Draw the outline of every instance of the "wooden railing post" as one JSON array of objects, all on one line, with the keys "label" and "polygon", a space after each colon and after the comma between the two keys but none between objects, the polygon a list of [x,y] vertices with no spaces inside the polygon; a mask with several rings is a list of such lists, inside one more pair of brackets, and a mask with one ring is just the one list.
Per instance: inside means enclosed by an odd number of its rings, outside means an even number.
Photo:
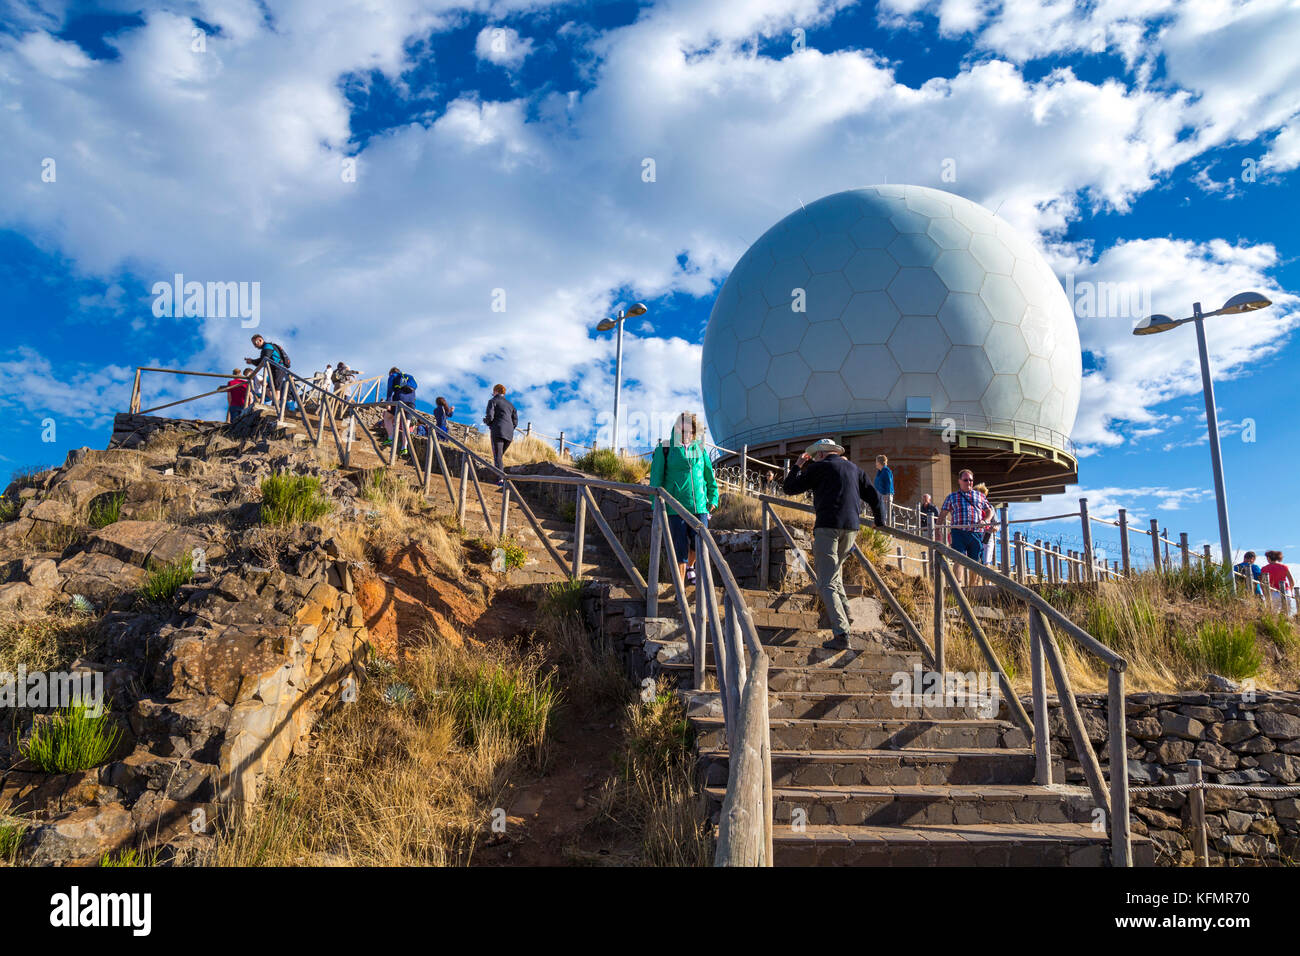
[{"label": "wooden railing post", "polygon": [[1033,552],[1034,558],[1035,577],[1038,584],[1044,583],[1044,568],[1041,539],[1035,539]]},{"label": "wooden railing post", "polygon": [[653,618],[658,616],[658,599],[660,570],[660,557],[662,549],[662,539],[664,530],[661,509],[657,506],[658,494],[651,494],[652,516],[649,559],[647,575],[646,617]]},{"label": "wooden railing post", "polygon": [[1094,558],[1091,530],[1091,525],[1086,498],[1079,498],[1083,548],[1084,574],[1084,580],[1090,583],[1097,581],[1097,575]]},{"label": "wooden railing post", "polygon": [[141,370],[138,366],[135,373],[130,402],[129,411],[133,414],[138,413],[140,405]]},{"label": "wooden railing post", "polygon": [[1119,508],[1118,513],[1120,532],[1120,545],[1123,577],[1128,578],[1131,574],[1131,567],[1128,520],[1126,508]]},{"label": "wooden railing post", "polygon": [[423,491],[426,496],[431,490],[432,469],[434,457],[434,452],[437,442],[436,431],[435,427],[425,427],[428,434],[424,462],[424,472]]},{"label": "wooden railing post", "polygon": [[1197,867],[1209,867],[1206,821],[1205,791],[1202,786],[1204,781],[1202,760],[1190,758],[1187,762],[1189,774],[1189,783],[1195,787],[1189,793],[1190,810],[1191,840]]},{"label": "wooden railing post", "polygon": [[501,510],[499,526],[499,538],[503,539],[506,537],[508,524],[508,510],[510,494],[510,484],[508,481],[501,486],[502,495],[501,502]]},{"label": "wooden railing post", "polygon": [[350,459],[352,447],[355,437],[356,418],[354,414],[349,413],[348,418],[344,456],[344,467],[350,467]]},{"label": "wooden railing post", "polygon": [[586,498],[583,492],[583,487],[578,485],[575,512],[575,525],[572,561],[573,566],[572,577],[576,579],[582,576],[582,563],[585,541]]},{"label": "wooden railing post", "polygon": [[1150,520],[1150,530],[1153,552],[1153,567],[1156,572],[1162,572],[1162,564],[1160,550],[1160,541],[1158,520],[1154,518]]},{"label": "wooden railing post", "polygon": [[1035,783],[1044,786],[1052,784],[1052,757],[1047,702],[1045,665],[1041,631],[1035,624],[1033,616],[1037,609],[1030,608],[1031,675],[1031,690],[1033,709],[1035,764]]},{"label": "wooden railing post", "polygon": [[1019,583],[1024,584],[1027,578],[1026,569],[1026,558],[1025,541],[1021,532],[1017,531],[1014,536],[1015,573],[1016,579]]},{"label": "wooden railing post", "polygon": [[936,551],[932,562],[934,603],[933,608],[933,643],[936,666],[935,670],[941,675],[945,674],[946,666],[944,631],[944,577],[942,570],[946,560],[942,554]]},{"label": "wooden railing post", "polygon": [[397,454],[401,431],[400,419],[402,415],[401,408],[401,403],[393,403],[390,409],[392,417],[393,427],[392,432],[389,437],[390,441],[388,467],[393,468],[396,464]]},{"label": "wooden railing post", "polygon": [[1112,866],[1127,867],[1132,866],[1127,757],[1126,716],[1126,702],[1123,671],[1111,666],[1108,670],[1108,732],[1110,780]]},{"label": "wooden railing post", "polygon": [[563,430],[561,430],[558,439],[558,452],[561,459],[564,459],[565,449],[565,439]]},{"label": "wooden railing post", "polygon": [[468,454],[462,452],[462,466],[460,478],[458,500],[458,519],[459,525],[463,530],[466,526],[467,512],[467,504],[468,482],[470,462]]},{"label": "wooden railing post", "polygon": [[1167,572],[1172,570],[1172,564],[1170,558],[1170,542],[1168,536],[1168,529],[1164,528],[1161,532],[1161,538],[1163,539],[1164,549],[1163,566]]},{"label": "wooden railing post", "polygon": [[1010,575],[1009,532],[1009,526],[1008,503],[1003,502],[1000,508],[1000,540],[1001,554],[1000,567],[1003,574]]},{"label": "wooden railing post", "polygon": [[741,495],[748,494],[747,475],[747,465],[748,459],[747,450],[748,446],[744,443],[741,450],[741,470],[740,474],[741,482]]},{"label": "wooden railing post", "polygon": [[761,505],[762,520],[761,527],[761,549],[760,558],[759,589],[768,589],[770,582],[770,549],[771,527],[771,504],[764,500]]}]

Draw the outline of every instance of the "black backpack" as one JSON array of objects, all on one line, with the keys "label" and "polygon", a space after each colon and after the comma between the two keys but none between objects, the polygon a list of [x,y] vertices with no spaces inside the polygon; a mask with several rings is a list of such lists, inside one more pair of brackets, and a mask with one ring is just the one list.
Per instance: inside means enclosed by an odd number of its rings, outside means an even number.
[{"label": "black backpack", "polygon": [[280,358],[279,363],[286,369],[291,368],[291,362],[288,354],[283,347],[274,342],[266,343],[271,347],[276,350]]}]

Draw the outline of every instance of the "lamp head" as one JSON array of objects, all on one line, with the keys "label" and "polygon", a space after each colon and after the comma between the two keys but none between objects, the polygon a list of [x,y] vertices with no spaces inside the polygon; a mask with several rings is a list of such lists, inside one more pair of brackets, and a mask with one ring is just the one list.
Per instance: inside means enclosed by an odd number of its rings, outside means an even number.
[{"label": "lamp head", "polygon": [[1218,310],[1220,314],[1237,314],[1256,310],[1272,305],[1271,300],[1257,292],[1243,292],[1235,295],[1226,301],[1222,308]]},{"label": "lamp head", "polygon": [[1180,324],[1169,316],[1164,314],[1155,314],[1142,318],[1133,330],[1133,335],[1150,335],[1168,330]]},{"label": "lamp head", "polygon": [[607,318],[598,323],[596,330],[600,332],[608,331],[614,329],[618,324],[618,320]]},{"label": "lamp head", "polygon": [[638,302],[627,309],[625,314],[629,317],[643,315],[648,311],[646,305]]}]

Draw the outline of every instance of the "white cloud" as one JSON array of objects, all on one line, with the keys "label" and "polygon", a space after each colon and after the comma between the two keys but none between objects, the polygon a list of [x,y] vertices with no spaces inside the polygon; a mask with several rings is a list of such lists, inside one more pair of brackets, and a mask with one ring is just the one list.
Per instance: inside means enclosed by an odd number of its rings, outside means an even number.
[{"label": "white cloud", "polygon": [[475,52],[479,59],[510,69],[518,68],[533,51],[534,43],[531,38],[523,38],[514,28],[489,26],[483,28],[476,37]]},{"label": "white cloud", "polygon": [[[916,88],[904,86],[873,51],[799,53],[775,60],[752,54],[750,40],[827,23],[845,0],[678,0],[642,9],[636,23],[589,39],[591,90],[580,96],[559,90],[540,101],[487,102],[467,92],[432,120],[387,130],[357,152],[340,78],[377,70],[398,85],[415,40],[457,21],[457,4],[398,0],[359,12],[324,12],[310,0],[274,4],[269,17],[249,1],[202,5],[200,17],[221,27],[201,55],[190,51],[190,20],[158,11],[114,39],[120,58],[90,62],[41,32],[0,39],[0,96],[16,108],[0,112],[0,223],[32,235],[91,275],[115,277],[126,267],[148,283],[181,272],[200,281],[261,281],[263,333],[286,343],[302,370],[342,359],[369,372],[409,364],[426,388],[478,395],[482,382],[505,381],[539,425],[584,432],[611,400],[612,342],[589,331],[623,288],[644,299],[671,292],[707,296],[750,242],[799,203],[836,190],[883,181],[944,185],[989,206],[1026,231],[1054,240],[1091,205],[1121,210],[1209,142],[1278,127],[1289,74],[1280,68],[1255,76],[1219,68],[1188,86],[1086,82],[1064,69],[1031,83],[1008,61],[981,61]],[[1154,351],[1118,326],[1094,322],[1080,330],[1103,366],[1087,378],[1079,437],[1099,446],[1122,440],[1117,421],[1148,431],[1163,421],[1154,404],[1200,388],[1188,364],[1190,335],[1170,332]],[[1269,292],[1273,248],[1152,239],[1103,251],[1056,247],[1056,262],[1094,281],[1135,278],[1151,282],[1165,311],[1255,285]],[[699,404],[698,345],[628,334],[626,407],[669,413]],[[1024,40],[1035,4],[947,3],[940,13],[950,32],[979,31],[980,43],[1005,51]],[[1267,353],[1293,324],[1294,302],[1279,294],[1268,335],[1213,336],[1216,368],[1228,374]],[[222,370],[244,352],[248,333],[230,321],[206,320],[198,363]],[[1199,47],[1194,25],[1214,17],[1180,12],[1166,34],[1182,64]],[[480,57],[514,68],[532,43],[514,33],[503,54],[484,30],[475,41]],[[1044,43],[1082,42],[1081,24],[1059,5],[1048,11],[1062,32]],[[1267,20],[1232,16],[1221,28],[1239,39],[1253,37]],[[32,155],[58,159],[59,183],[42,184]],[[1260,110],[1248,123],[1225,99],[1233,89]],[[1119,5],[1102,2],[1096,14],[1125,37]],[[473,7],[496,18],[527,5],[482,2]],[[125,304],[123,320],[149,326],[148,306]],[[356,154],[357,182],[343,182],[341,163]],[[944,159],[956,161],[956,183],[938,182]],[[1129,17],[1166,12],[1168,5],[1147,3]],[[1197,122],[1214,125],[1214,136],[1187,136]],[[645,159],[655,161],[655,181],[642,179]]]}]

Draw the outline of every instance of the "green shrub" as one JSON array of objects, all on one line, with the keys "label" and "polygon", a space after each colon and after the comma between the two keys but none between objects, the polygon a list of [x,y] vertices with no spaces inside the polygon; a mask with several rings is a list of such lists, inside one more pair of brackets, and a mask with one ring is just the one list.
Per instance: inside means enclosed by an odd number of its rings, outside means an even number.
[{"label": "green shrub", "polygon": [[153,604],[166,604],[173,600],[181,587],[193,580],[194,576],[191,557],[187,555],[178,561],[161,565],[151,561],[149,567],[150,574],[140,589],[140,596],[145,602]]},{"label": "green shrub", "polygon": [[4,498],[0,498],[0,523],[8,522],[17,518],[21,511],[21,502],[14,499]]},{"label": "green shrub", "polygon": [[262,481],[261,521],[265,525],[289,525],[315,520],[332,511],[333,503],[323,495],[320,480],[314,476],[299,475],[277,472]]},{"label": "green shrub", "polygon": [[890,547],[890,540],[889,536],[875,527],[863,524],[860,528],[857,537],[858,546],[866,557],[874,562],[878,561],[888,554]]},{"label": "green shrub", "polygon": [[572,500],[566,500],[561,503],[558,508],[558,512],[561,519],[566,522],[571,523],[576,520],[576,503]]},{"label": "green shrub", "polygon": [[1233,625],[1219,621],[1212,621],[1199,625],[1194,636],[1180,635],[1177,641],[1184,656],[1198,667],[1229,678],[1239,680],[1252,676],[1257,673],[1262,663],[1262,655],[1257,645],[1253,628],[1246,625]]},{"label": "green shrub", "polygon": [[17,854],[27,830],[26,825],[20,822],[9,820],[0,821],[0,863],[12,865],[16,860]]},{"label": "green shrub", "polygon": [[492,667],[481,665],[466,674],[455,676],[446,698],[462,732],[472,744],[489,725],[494,726],[516,741],[540,753],[551,714],[558,700],[558,694],[552,687],[549,675],[540,680],[520,666],[508,669],[500,665]]},{"label": "green shrub", "polygon": [[36,725],[30,739],[21,746],[21,755],[45,772],[67,773],[90,769],[102,763],[113,753],[121,739],[121,733],[106,711],[95,717],[91,717],[87,708],[79,705],[62,711]]},{"label": "green shrub", "polygon": [[1233,590],[1231,571],[1222,566],[1194,560],[1188,570],[1181,569],[1166,574],[1168,585],[1174,592],[1189,600],[1207,599],[1225,599],[1232,596]]},{"label": "green shrub", "polygon": [[648,463],[643,459],[622,458],[611,449],[595,449],[574,460],[574,465],[581,470],[605,480],[634,484],[639,484],[648,472]]},{"label": "green shrub", "polygon": [[88,522],[94,529],[100,529],[120,520],[122,504],[125,496],[119,493],[99,497],[91,504],[88,514]]},{"label": "green shrub", "polygon": [[1287,649],[1297,641],[1294,626],[1287,615],[1279,611],[1267,611],[1262,613],[1256,622],[1258,630],[1270,639],[1278,648]]},{"label": "green shrub", "polygon": [[526,550],[512,539],[501,540],[498,545],[504,553],[506,569],[521,568],[526,564],[528,554]]},{"label": "green shrub", "polygon": [[581,612],[584,582],[581,578],[554,583],[547,586],[541,605],[543,613],[555,617],[578,617]]}]

